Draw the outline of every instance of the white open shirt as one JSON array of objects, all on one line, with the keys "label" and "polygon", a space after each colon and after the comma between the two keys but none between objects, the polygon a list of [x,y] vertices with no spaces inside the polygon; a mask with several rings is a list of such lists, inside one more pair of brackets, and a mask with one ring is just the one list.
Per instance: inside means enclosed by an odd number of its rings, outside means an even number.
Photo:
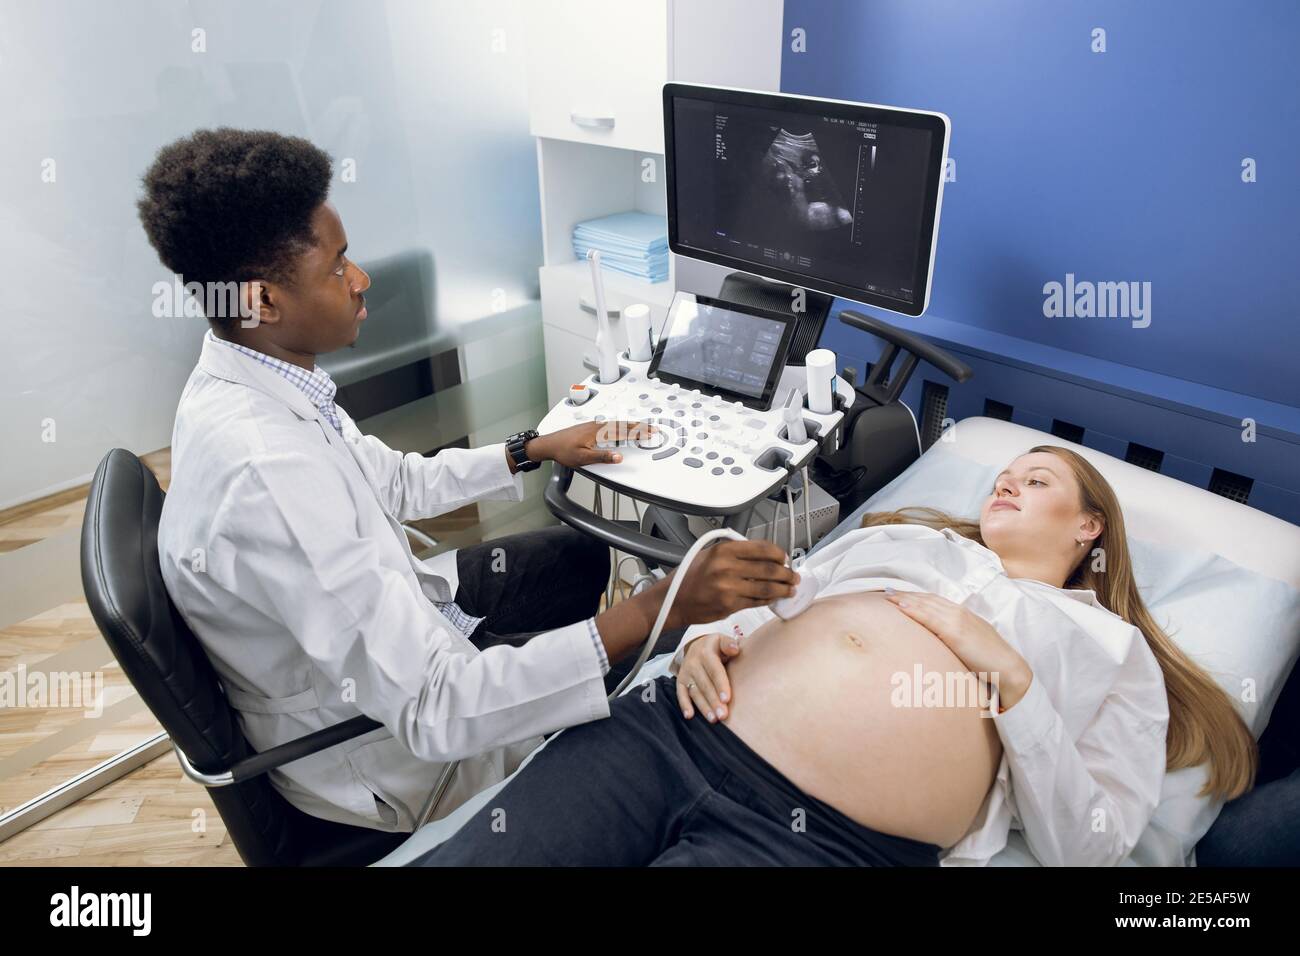
[{"label": "white open shirt", "polygon": [[[1060,589],[1036,580],[1009,577],[995,552],[948,529],[939,531],[920,525],[891,525],[855,530],[808,557],[798,572],[818,578],[819,597],[883,589],[927,591],[963,606],[989,622],[1028,662],[1035,676],[1021,701],[993,718],[1004,750],[993,784],[967,834],[941,856],[941,865],[984,865],[1005,846],[1010,827],[1020,827],[1033,854],[1043,865],[1115,865],[1130,853],[1158,805],[1166,764],[1167,698],[1162,673],[1141,632],[1102,606],[1092,590]],[[687,629],[671,667],[677,671],[686,643],[707,632],[729,633],[734,622],[748,634],[775,617],[768,607],[741,610],[724,621]]]}]

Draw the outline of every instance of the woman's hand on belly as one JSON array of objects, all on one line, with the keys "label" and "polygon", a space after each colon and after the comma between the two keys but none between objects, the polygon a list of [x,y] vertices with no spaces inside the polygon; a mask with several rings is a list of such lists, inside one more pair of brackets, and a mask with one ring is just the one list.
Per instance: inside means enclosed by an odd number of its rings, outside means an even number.
[{"label": "woman's hand on belly", "polygon": [[741,652],[741,643],[737,636],[712,633],[698,637],[689,644],[678,672],[676,685],[679,704],[686,719],[692,719],[694,707],[698,707],[708,721],[723,720],[727,717],[727,704],[731,699],[731,689],[726,664]]},{"label": "woman's hand on belly", "polygon": [[997,631],[990,623],[968,609],[936,594],[921,592],[896,593],[891,590],[886,592],[886,598],[906,615],[927,629],[943,642],[970,672],[979,674],[981,679],[998,688],[1004,707],[1009,707],[1018,701],[1031,682],[1032,672],[1027,662]]},{"label": "woman's hand on belly", "polygon": [[973,675],[944,642],[874,591],[819,598],[806,612],[788,622],[771,620],[745,638],[745,652],[727,670],[733,691],[728,728],[802,790],[826,802],[859,823],[877,830],[949,846],[966,832],[992,782],[1001,754],[1000,740],[977,695],[933,705],[922,697],[901,703],[896,692],[901,681],[910,682],[914,675],[962,678],[967,688]]}]

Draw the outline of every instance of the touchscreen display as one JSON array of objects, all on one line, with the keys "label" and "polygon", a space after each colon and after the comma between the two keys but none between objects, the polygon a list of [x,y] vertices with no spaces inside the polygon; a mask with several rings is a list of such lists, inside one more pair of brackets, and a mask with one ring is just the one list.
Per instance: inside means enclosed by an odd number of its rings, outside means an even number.
[{"label": "touchscreen display", "polygon": [[784,341],[789,321],[740,312],[715,303],[702,297],[680,296],[675,303],[653,372],[761,401],[770,391],[779,375]]}]

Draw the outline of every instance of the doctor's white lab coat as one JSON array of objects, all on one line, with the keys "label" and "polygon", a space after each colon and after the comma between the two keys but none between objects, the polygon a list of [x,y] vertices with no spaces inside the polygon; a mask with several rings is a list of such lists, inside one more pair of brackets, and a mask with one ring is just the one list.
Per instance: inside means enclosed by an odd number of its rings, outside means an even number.
[{"label": "doctor's white lab coat", "polygon": [[497,646],[480,652],[444,618],[433,602],[453,600],[457,584],[454,552],[423,563],[413,555],[399,521],[445,513],[481,498],[521,500],[522,480],[510,474],[502,445],[441,452],[431,459],[397,452],[360,431],[341,408],[342,438],[294,384],[223,343],[205,340],[202,355],[181,396],[172,440],[172,476],[159,527],[158,543],[164,581],[173,601],[210,656],[250,743],[260,751],[364,713],[385,727],[274,771],[270,780],[295,806],[318,817],[390,831],[410,830],[446,761],[464,759],[438,816],[512,771],[546,732],[608,716],[600,661],[584,621],[536,637],[522,647]]}]

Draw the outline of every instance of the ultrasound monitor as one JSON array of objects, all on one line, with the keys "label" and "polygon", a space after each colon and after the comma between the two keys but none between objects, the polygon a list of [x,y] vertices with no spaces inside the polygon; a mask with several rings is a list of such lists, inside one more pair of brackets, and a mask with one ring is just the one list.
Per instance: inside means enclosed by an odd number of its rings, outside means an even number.
[{"label": "ultrasound monitor", "polygon": [[928,304],[949,129],[946,115],[810,97],[671,83],[664,86],[667,213],[672,252],[793,286],[849,299],[910,316],[921,316]]}]

